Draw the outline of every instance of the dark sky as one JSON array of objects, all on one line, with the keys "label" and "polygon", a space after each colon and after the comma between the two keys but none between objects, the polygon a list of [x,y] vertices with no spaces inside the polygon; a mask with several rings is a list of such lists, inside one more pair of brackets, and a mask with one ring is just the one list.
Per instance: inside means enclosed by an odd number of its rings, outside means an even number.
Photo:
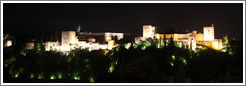
[{"label": "dark sky", "polygon": [[81,25],[82,30],[96,32],[103,32],[107,31],[112,32],[121,32],[139,35],[140,37],[142,34],[142,26],[147,24],[157,26],[160,32],[167,28],[174,28],[178,31],[193,30],[197,30],[198,32],[202,32],[202,27],[206,26],[210,26],[212,22],[215,24],[215,38],[221,38],[225,35],[228,35],[229,38],[236,38],[240,39],[243,38],[243,4],[206,4],[207,3],[200,4],[194,3],[196,4],[171,4],[173,3],[166,4],[162,3],[140,4],[134,3],[136,4],[123,3],[119,4],[91,3],[93,4],[77,3],[63,4],[59,3],[55,4],[45,3],[35,3],[26,4],[20,3],[16,4],[12,3],[5,3],[3,8],[4,26],[4,33],[23,32],[30,31],[28,32],[43,31],[53,31],[72,30],[76,30],[77,25]]}]

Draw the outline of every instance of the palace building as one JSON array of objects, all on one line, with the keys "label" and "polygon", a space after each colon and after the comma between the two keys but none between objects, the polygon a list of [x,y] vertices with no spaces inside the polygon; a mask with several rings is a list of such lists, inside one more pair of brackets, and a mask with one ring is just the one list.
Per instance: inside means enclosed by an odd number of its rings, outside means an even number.
[{"label": "palace building", "polygon": [[[56,41],[54,42],[48,41],[50,42],[45,42],[45,51],[51,51],[55,50],[64,51],[70,51],[76,48],[80,48],[84,49],[87,48],[91,51],[92,50],[104,49],[108,49],[110,50],[118,45],[111,38],[116,36],[118,40],[122,39],[124,34],[122,33],[116,33],[108,32],[98,33],[84,32],[80,32],[80,25],[77,29],[77,34],[76,31],[62,31],[61,34],[61,42]],[[34,42],[28,42],[26,45],[27,49],[34,49]]]},{"label": "palace building", "polygon": [[[48,41],[50,42],[45,42],[45,51],[51,51],[55,50],[64,51],[70,51],[76,48],[83,48],[83,49],[87,48],[91,51],[92,50],[104,49],[108,49],[110,50],[118,45],[118,43],[117,45],[113,39],[113,38],[117,38],[118,41],[124,37],[124,33],[120,33],[104,32],[100,33],[84,32],[80,32],[80,25],[77,29],[77,33],[76,31],[62,31],[61,34],[61,42],[55,41],[54,42]],[[146,39],[155,39],[157,40],[164,39],[165,36],[165,40],[167,44],[172,37],[173,41],[180,46],[185,46],[190,49],[195,50],[197,46],[197,45],[201,45],[209,47],[218,50],[222,49],[222,39],[215,39],[214,34],[214,25],[212,24],[211,26],[203,27],[203,33],[197,33],[197,31],[194,31],[184,34],[175,33],[171,34],[166,34],[156,33],[156,27],[151,25],[144,25],[143,28],[143,36],[141,37],[135,37],[135,43],[139,43],[141,41],[146,41]],[[28,42],[26,45],[27,49],[33,49],[34,47],[34,42]]]},{"label": "palace building", "polygon": [[144,25],[143,28],[143,37],[137,37],[135,38],[135,42],[137,43],[141,41],[145,41],[147,38],[156,39],[164,39],[165,36],[166,38],[165,42],[166,41],[170,40],[171,36],[173,38],[174,42],[180,44],[178,45],[183,44],[189,48],[193,50],[195,50],[195,49],[197,45],[201,45],[205,46],[218,50],[222,49],[222,39],[215,39],[214,34],[214,25],[212,24],[211,26],[203,27],[203,34],[199,33],[196,32],[198,31],[193,31],[189,33],[183,34],[176,33],[172,34],[163,34],[155,33],[155,27],[150,25]]}]

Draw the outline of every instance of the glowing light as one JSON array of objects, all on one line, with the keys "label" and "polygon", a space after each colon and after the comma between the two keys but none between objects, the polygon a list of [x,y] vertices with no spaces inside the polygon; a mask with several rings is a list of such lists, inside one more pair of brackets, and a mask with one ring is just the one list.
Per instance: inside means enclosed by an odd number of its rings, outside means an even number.
[{"label": "glowing light", "polygon": [[74,80],[80,80],[80,76],[74,76],[74,78],[73,76]]},{"label": "glowing light", "polygon": [[44,78],[43,74],[38,74],[38,79],[43,79]]},{"label": "glowing light", "polygon": [[146,41],[143,43],[142,50],[144,50],[151,45],[149,41]]},{"label": "glowing light", "polygon": [[60,49],[58,50],[65,51],[70,51],[70,47],[68,46],[60,46],[56,48]]},{"label": "glowing light", "polygon": [[213,42],[213,44],[214,48],[218,50],[218,42]]},{"label": "glowing light", "polygon": [[213,41],[214,39],[214,27],[213,26],[211,27],[204,27],[203,29],[204,37],[204,41]]},{"label": "glowing light", "polygon": [[187,63],[186,59],[184,59],[181,61],[185,64],[187,64]]},{"label": "glowing light", "polygon": [[126,45],[125,43],[125,48],[128,49],[130,48],[131,44],[132,43],[127,43]]},{"label": "glowing light", "polygon": [[109,40],[108,43],[108,49],[111,50],[113,48],[114,44],[114,40]]},{"label": "glowing light", "polygon": [[208,47],[201,46],[197,46],[197,48],[204,50],[208,49],[206,48]]},{"label": "glowing light", "polygon": [[157,45],[157,48],[161,48],[161,44],[159,42]]},{"label": "glowing light", "polygon": [[114,65],[111,64],[110,69],[109,67],[109,72],[112,73],[114,69]]},{"label": "glowing light", "polygon": [[8,40],[7,43],[7,47],[12,46],[12,40]]},{"label": "glowing light", "polygon": [[78,72],[74,72],[76,73],[73,73],[73,79],[76,80],[80,80],[80,77]]},{"label": "glowing light", "polygon": [[146,48],[146,46],[144,46],[143,45],[142,50],[145,50]]},{"label": "glowing light", "polygon": [[173,55],[171,56],[174,61],[176,59],[175,56],[175,55]]},{"label": "glowing light", "polygon": [[74,38],[72,38],[71,41],[72,44],[75,44],[76,43],[76,39]]},{"label": "glowing light", "polygon": [[15,78],[19,77],[19,72],[18,72],[16,73],[15,74]]},{"label": "glowing light", "polygon": [[229,55],[233,55],[233,53],[231,49],[229,49],[228,52]]},{"label": "glowing light", "polygon": [[104,55],[106,55],[109,51],[108,50],[104,50]]},{"label": "glowing light", "polygon": [[50,79],[53,79],[51,80],[56,79],[55,75],[52,74],[50,77]]},{"label": "glowing light", "polygon": [[58,79],[59,79],[63,78],[62,73],[58,73]]},{"label": "glowing light", "polygon": [[30,74],[30,78],[34,78],[34,74]]},{"label": "glowing light", "polygon": [[155,27],[150,25],[144,25],[143,28],[143,37],[149,38],[153,38],[155,34]]},{"label": "glowing light", "polygon": [[92,49],[93,48],[89,47],[89,51],[92,51]]},{"label": "glowing light", "polygon": [[180,42],[176,43],[175,42],[175,46],[181,48],[182,47],[182,43]]},{"label": "glowing light", "polygon": [[226,52],[228,50],[224,49],[221,49],[221,52]]},{"label": "glowing light", "polygon": [[89,82],[92,82],[90,83],[94,82],[94,81],[93,77],[89,77]]},{"label": "glowing light", "polygon": [[174,66],[174,63],[172,62],[169,63],[171,64],[169,65]]}]

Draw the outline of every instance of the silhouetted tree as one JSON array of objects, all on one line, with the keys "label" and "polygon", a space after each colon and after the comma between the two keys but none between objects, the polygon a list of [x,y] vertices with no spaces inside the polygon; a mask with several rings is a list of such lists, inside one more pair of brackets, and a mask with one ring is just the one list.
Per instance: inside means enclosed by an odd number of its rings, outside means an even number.
[{"label": "silhouetted tree", "polygon": [[173,35],[172,37],[171,35],[170,40],[170,41],[168,45],[170,47],[174,47]]}]

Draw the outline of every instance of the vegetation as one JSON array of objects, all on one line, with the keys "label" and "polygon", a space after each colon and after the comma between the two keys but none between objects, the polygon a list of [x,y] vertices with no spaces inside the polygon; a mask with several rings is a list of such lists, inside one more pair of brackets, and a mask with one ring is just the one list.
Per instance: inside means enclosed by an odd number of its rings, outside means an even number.
[{"label": "vegetation", "polygon": [[[195,51],[191,51],[191,50],[181,46],[181,47],[170,39],[171,42],[167,43],[162,39],[158,40],[154,40],[148,39],[149,40],[134,44],[132,43],[130,47],[126,48],[123,44],[111,50],[98,50],[90,51],[86,49],[77,49],[69,52],[51,51],[45,51],[39,47],[33,50],[28,50],[23,47],[16,45],[9,47],[5,47],[3,52],[4,60],[4,82],[67,82],[90,83],[94,82],[99,83],[106,82],[110,83],[121,82],[140,82],[144,83],[151,82],[159,83],[196,82],[243,82],[243,49],[242,42],[238,41],[230,41],[230,48],[233,54],[229,54],[228,51],[224,52],[218,51],[202,46],[198,47]],[[37,43],[41,43],[44,41],[37,41]]]}]

